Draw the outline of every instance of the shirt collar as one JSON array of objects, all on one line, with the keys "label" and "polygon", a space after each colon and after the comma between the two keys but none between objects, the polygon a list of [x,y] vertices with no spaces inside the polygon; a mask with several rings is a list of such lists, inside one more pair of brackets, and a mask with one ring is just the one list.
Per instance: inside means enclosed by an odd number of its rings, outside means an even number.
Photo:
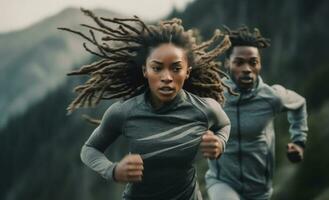
[{"label": "shirt collar", "polygon": [[171,101],[164,104],[159,108],[155,109],[152,105],[150,101],[150,91],[151,90],[147,89],[144,94],[144,100],[145,104],[148,108],[154,112],[159,113],[163,113],[168,111],[174,108],[180,104],[181,102],[185,101],[186,97],[186,94],[184,90],[182,89],[178,92],[175,98]]}]

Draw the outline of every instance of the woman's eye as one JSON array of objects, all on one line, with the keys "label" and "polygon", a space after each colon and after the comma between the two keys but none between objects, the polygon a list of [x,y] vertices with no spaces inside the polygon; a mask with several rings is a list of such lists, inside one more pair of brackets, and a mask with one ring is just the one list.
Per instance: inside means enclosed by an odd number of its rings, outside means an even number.
[{"label": "woman's eye", "polygon": [[179,72],[181,69],[181,67],[174,67],[173,70],[175,72]]},{"label": "woman's eye", "polygon": [[158,72],[161,70],[161,67],[157,66],[152,66],[153,71]]},{"label": "woman's eye", "polygon": [[172,65],[172,70],[175,72],[179,72],[182,68],[182,66],[178,63],[176,63]]}]

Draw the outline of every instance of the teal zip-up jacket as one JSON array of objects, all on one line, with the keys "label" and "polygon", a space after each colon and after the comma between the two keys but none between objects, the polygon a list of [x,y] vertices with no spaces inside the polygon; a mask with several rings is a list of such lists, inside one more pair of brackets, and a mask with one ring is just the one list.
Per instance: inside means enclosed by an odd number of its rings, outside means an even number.
[{"label": "teal zip-up jacket", "polygon": [[290,128],[289,130],[291,141],[298,144],[305,144],[308,129],[307,122],[306,102],[304,98],[296,93],[279,85],[270,86],[264,83],[260,77],[258,77],[258,83],[254,89],[246,93],[239,93],[236,84],[231,80],[224,80],[235,91],[240,94],[236,97],[225,92],[226,102],[224,106],[224,110],[231,120],[231,129],[230,138],[226,146],[226,150],[219,160],[209,160],[209,169],[206,174],[206,182],[208,188],[214,184],[219,180],[225,182],[235,189],[239,194],[248,199],[267,199],[271,196],[272,190],[272,177],[274,165],[274,154],[275,136],[273,124],[273,120],[277,114],[287,111]]},{"label": "teal zip-up jacket", "polygon": [[177,95],[174,100],[170,102],[158,109],[154,109],[149,101],[149,96],[148,92],[125,101],[121,101],[114,104],[106,111],[99,127],[97,127],[81,150],[81,158],[84,163],[107,179],[112,179],[114,170],[116,163],[109,160],[103,153],[108,146],[112,144],[117,137],[121,135],[127,138],[129,145],[129,152],[141,155],[144,164],[143,177],[141,182],[127,184],[123,195],[123,199],[128,200],[201,200],[200,192],[197,186],[196,171],[194,165],[195,157],[198,151],[202,135],[209,129],[213,131],[220,139],[224,147],[228,139],[230,130],[230,121],[220,106],[215,100],[208,98],[201,98],[182,90]]}]

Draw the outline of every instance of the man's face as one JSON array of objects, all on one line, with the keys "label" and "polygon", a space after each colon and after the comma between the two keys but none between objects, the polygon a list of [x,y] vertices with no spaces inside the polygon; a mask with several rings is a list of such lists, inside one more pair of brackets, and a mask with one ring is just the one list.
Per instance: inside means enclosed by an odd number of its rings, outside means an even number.
[{"label": "man's face", "polygon": [[251,89],[254,85],[260,72],[261,66],[261,64],[259,52],[257,48],[256,47],[248,46],[237,46],[233,47],[232,52],[229,58],[226,62],[226,66],[229,70],[232,78],[239,88],[246,90]]}]

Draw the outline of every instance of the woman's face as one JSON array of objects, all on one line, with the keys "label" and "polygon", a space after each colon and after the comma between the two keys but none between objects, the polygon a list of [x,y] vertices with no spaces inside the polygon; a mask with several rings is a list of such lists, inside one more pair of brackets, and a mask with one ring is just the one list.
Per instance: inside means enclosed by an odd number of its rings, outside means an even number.
[{"label": "woman's face", "polygon": [[170,101],[174,99],[179,91],[181,90],[185,81],[188,77],[190,73],[191,69],[188,65],[187,57],[185,51],[181,48],[169,43],[159,45],[157,48],[152,49],[146,61],[146,66],[142,68],[144,76],[148,81],[149,86],[151,93],[151,101],[154,107],[158,108],[162,106],[162,104]]}]

